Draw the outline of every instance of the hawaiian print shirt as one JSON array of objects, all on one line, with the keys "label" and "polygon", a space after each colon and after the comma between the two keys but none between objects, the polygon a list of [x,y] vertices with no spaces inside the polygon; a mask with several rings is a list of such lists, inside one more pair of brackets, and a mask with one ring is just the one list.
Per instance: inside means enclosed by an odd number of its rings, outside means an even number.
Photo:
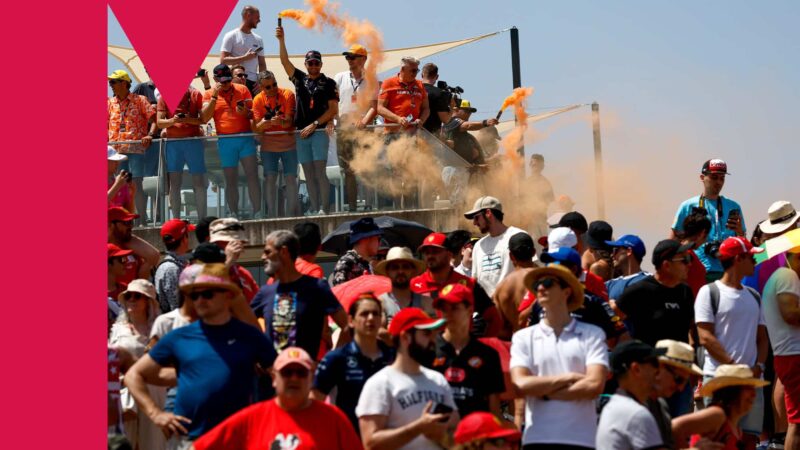
[{"label": "hawaiian print shirt", "polygon": [[[138,94],[129,93],[125,100],[120,100],[115,96],[110,97],[107,102],[108,118],[108,141],[140,140],[149,134],[148,122],[156,113],[155,105],[150,104],[147,98]],[[117,151],[123,153],[144,153],[145,149],[140,145],[124,145],[114,145]]]},{"label": "hawaiian print shirt", "polygon": [[368,261],[360,256],[358,254],[355,250],[348,250],[338,261],[333,271],[332,286],[336,286],[365,274],[371,274],[372,270]]}]

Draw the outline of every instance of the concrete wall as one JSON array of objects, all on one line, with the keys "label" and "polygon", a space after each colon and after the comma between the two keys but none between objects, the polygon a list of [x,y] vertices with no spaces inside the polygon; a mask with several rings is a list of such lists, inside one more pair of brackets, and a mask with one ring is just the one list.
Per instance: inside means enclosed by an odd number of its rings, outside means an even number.
[{"label": "concrete wall", "polygon": [[[340,214],[295,218],[256,220],[247,220],[242,222],[249,241],[244,254],[240,259],[241,264],[259,260],[264,244],[265,237],[271,232],[280,229],[291,229],[297,223],[308,221],[312,221],[318,224],[324,237],[344,222],[356,220],[362,217],[375,217],[383,215],[387,215],[401,219],[417,222],[437,231],[450,231],[456,229],[460,215],[452,209],[420,209],[422,210],[383,211],[370,213],[348,214]],[[156,227],[138,228],[133,231],[135,235],[147,241],[163,252],[165,251],[160,235],[160,228]],[[190,247],[194,247],[197,243],[192,232]],[[323,257],[332,255],[319,255]]]}]

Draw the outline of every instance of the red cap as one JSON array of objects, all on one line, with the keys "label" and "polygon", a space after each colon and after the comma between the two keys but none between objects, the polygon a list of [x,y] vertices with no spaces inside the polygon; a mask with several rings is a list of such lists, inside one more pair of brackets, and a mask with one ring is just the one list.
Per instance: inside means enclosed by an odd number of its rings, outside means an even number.
[{"label": "red cap", "polygon": [[123,249],[116,245],[111,243],[107,243],[108,258],[126,256],[132,254],[134,250]]},{"label": "red cap", "polygon": [[453,304],[465,302],[472,306],[474,303],[474,297],[473,290],[466,286],[460,283],[456,283],[452,284],[449,284],[443,287],[439,293],[438,298],[435,300],[434,307],[439,308],[442,302],[447,302]]},{"label": "red cap", "polygon": [[437,233],[435,232],[430,234],[424,239],[422,244],[418,247],[418,251],[420,251],[426,247],[437,247],[446,249],[445,245],[446,235],[442,233]]},{"label": "red cap", "polygon": [[719,260],[726,260],[731,259],[741,254],[754,254],[763,252],[765,248],[755,247],[746,239],[736,236],[738,237],[730,237],[724,240],[719,249]]},{"label": "red cap", "polygon": [[171,219],[163,224],[161,228],[160,234],[163,240],[171,239],[175,241],[180,240],[188,231],[193,231],[197,228],[187,221],[179,219]]},{"label": "red cap", "polygon": [[521,312],[525,310],[533,304],[535,300],[536,300],[534,295],[528,290],[527,289],[518,308],[518,312]]},{"label": "red cap", "polygon": [[133,214],[129,212],[123,207],[116,206],[108,209],[108,222],[110,223],[114,221],[126,221],[135,219],[140,217],[138,214]]},{"label": "red cap", "polygon": [[454,434],[454,440],[456,444],[464,444],[480,439],[507,438],[513,441],[517,441],[521,439],[521,434],[518,430],[504,427],[498,418],[492,414],[487,412],[474,412],[463,418],[459,423]]},{"label": "red cap", "polygon": [[435,319],[430,317],[421,309],[414,307],[409,307],[403,309],[393,317],[388,330],[392,336],[398,336],[403,332],[412,328],[421,329],[433,329],[441,327],[445,323],[444,319]]},{"label": "red cap", "polygon": [[287,347],[278,355],[273,364],[273,368],[278,371],[291,364],[297,364],[302,366],[309,370],[313,370],[314,363],[310,356],[304,349],[297,347]]}]

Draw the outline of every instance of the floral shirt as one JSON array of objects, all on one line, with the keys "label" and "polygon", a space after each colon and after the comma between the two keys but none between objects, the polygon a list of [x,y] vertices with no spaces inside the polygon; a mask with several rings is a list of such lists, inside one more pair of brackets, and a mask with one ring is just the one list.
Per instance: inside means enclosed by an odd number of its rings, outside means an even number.
[{"label": "floral shirt", "polygon": [[332,286],[336,286],[365,274],[371,274],[372,270],[368,261],[360,256],[355,250],[349,250],[338,260],[333,272]]},{"label": "floral shirt", "polygon": [[178,308],[179,308],[179,286],[178,282],[181,271],[189,264],[185,257],[184,257],[168,251],[167,254],[157,268],[154,279],[158,299],[162,314]]},{"label": "floral shirt", "polygon": [[[124,101],[115,96],[110,97],[107,102],[108,118],[108,141],[140,140],[149,134],[148,122],[156,113],[155,105],[150,104],[147,98],[130,92]],[[144,153],[145,149],[140,145],[131,145],[125,144],[114,146],[117,151],[123,153]]]}]

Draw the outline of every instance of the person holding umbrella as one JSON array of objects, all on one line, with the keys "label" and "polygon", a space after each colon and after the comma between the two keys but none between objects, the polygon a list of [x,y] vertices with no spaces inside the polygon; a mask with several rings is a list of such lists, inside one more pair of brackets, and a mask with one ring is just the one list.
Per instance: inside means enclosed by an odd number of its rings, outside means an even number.
[{"label": "person holding umbrella", "polygon": [[380,243],[380,237],[383,233],[372,217],[367,217],[358,220],[350,225],[350,231],[349,244],[353,247],[342,255],[335,266],[331,284],[335,286],[363,275],[373,273],[371,266],[369,261],[377,255]]}]

